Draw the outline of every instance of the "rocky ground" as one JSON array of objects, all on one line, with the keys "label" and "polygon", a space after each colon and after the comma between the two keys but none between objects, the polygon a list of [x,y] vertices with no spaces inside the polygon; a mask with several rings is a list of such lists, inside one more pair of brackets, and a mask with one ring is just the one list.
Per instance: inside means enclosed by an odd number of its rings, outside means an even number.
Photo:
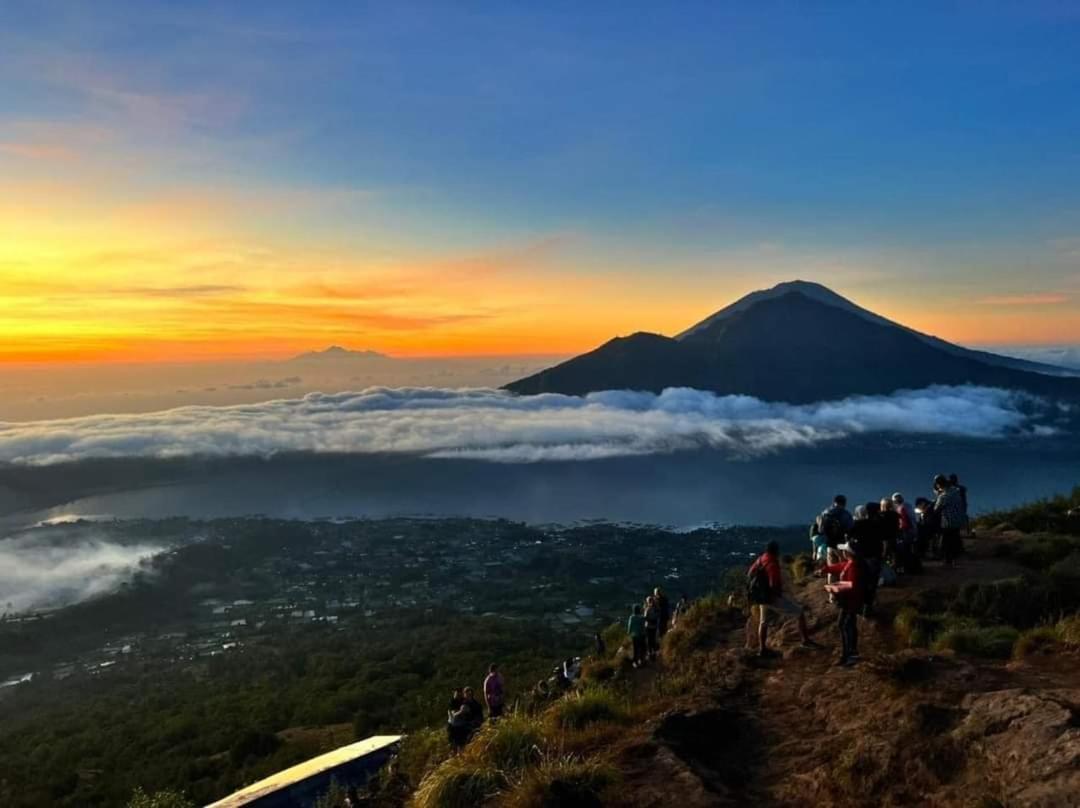
[{"label": "rocky ground", "polygon": [[689,657],[668,660],[665,670],[636,673],[632,687],[643,699],[652,698],[658,682],[677,674],[677,665],[689,664],[687,692],[664,699],[665,711],[616,742],[613,752],[623,775],[616,794],[604,802],[629,808],[734,805],[780,806],[879,805],[969,806],[1080,806],[1080,656],[1069,650],[1027,657],[1022,661],[987,661],[903,647],[892,626],[899,607],[921,592],[955,588],[966,581],[1008,578],[1022,570],[995,554],[996,544],[1012,540],[1005,534],[969,541],[969,553],[957,570],[930,563],[925,574],[904,579],[899,587],[880,589],[875,619],[860,621],[862,663],[853,668],[835,667],[839,641],[834,623],[836,614],[817,579],[789,583],[790,591],[809,608],[814,636],[824,647],[818,651],[800,648],[794,624],[785,624],[770,640],[783,657],[763,661],[746,652],[741,612],[728,612],[706,646]]}]

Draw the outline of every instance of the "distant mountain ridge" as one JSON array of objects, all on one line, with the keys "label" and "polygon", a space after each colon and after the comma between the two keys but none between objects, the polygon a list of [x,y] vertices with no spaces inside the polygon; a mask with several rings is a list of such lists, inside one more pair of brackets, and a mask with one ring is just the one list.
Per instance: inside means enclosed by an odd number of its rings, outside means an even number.
[{"label": "distant mountain ridge", "polygon": [[691,387],[726,394],[746,394],[769,400],[802,403],[840,398],[858,394],[882,394],[939,384],[974,384],[1019,389],[1041,394],[1080,397],[1080,380],[1064,368],[965,348],[916,331],[860,307],[818,283],[791,281],[744,297],[674,337],[641,332],[611,340],[595,350],[508,385],[506,389],[523,394],[551,392],[579,395],[606,389],[631,389],[658,392],[667,387]]},{"label": "distant mountain ridge", "polygon": [[333,345],[321,351],[312,351],[297,355],[289,360],[293,362],[314,361],[350,360],[363,359],[391,359],[387,355],[371,350],[351,350],[337,345]]}]

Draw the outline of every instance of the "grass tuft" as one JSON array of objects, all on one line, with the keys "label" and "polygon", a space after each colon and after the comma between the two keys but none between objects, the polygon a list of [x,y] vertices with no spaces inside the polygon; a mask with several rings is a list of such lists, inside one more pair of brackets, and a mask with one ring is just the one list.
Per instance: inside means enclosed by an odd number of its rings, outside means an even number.
[{"label": "grass tuft", "polygon": [[729,631],[746,619],[742,611],[727,605],[727,598],[718,594],[711,594],[694,602],[686,612],[679,617],[675,628],[665,634],[661,649],[662,658],[670,666],[680,664],[695,651],[715,644],[723,639]]},{"label": "grass tuft", "polygon": [[1059,621],[1056,626],[1057,633],[1062,643],[1071,648],[1075,648],[1080,647],[1080,615],[1076,615],[1071,617],[1065,618]]},{"label": "grass tuft", "polygon": [[579,808],[601,807],[604,803],[603,793],[618,781],[618,771],[610,764],[593,761],[580,761],[572,757],[544,760],[540,765],[527,771],[511,792],[506,795],[503,804],[517,808],[565,808],[570,805]]},{"label": "grass tuft", "polygon": [[469,757],[462,755],[446,761],[426,776],[415,793],[413,804],[418,808],[472,808],[494,798],[507,788],[508,782],[505,774],[496,768],[479,764]]},{"label": "grass tuft", "polygon": [[1055,626],[1041,626],[1022,632],[1013,647],[1013,658],[1020,659],[1036,654],[1048,652],[1060,645],[1060,634]]},{"label": "grass tuft", "polygon": [[579,730],[594,723],[603,722],[621,723],[628,719],[629,712],[624,699],[606,688],[594,686],[577,693],[570,694],[552,706],[549,712],[550,719],[556,727],[562,730]]},{"label": "grass tuft", "polygon": [[515,712],[506,715],[497,721],[485,723],[470,742],[464,753],[466,757],[486,766],[501,770],[521,768],[537,760],[542,756],[547,740],[541,717]]},{"label": "grass tuft", "polygon": [[951,650],[957,653],[986,658],[1007,659],[1012,655],[1013,648],[1020,635],[1018,630],[1010,626],[997,626],[987,627],[955,625],[946,628],[934,643],[935,650]]}]

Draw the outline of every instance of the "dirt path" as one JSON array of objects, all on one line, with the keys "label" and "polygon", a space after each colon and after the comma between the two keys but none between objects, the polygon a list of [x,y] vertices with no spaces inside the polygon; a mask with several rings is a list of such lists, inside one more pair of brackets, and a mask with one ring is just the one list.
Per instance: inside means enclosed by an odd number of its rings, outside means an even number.
[{"label": "dirt path", "polygon": [[[839,645],[835,607],[830,604],[818,578],[799,585],[786,581],[790,593],[808,608],[811,632],[822,649],[802,649],[793,620],[773,632],[769,644],[784,654],[781,658],[761,660],[744,649],[745,628],[733,627],[716,658],[734,672],[724,686],[697,694],[692,703],[681,704],[648,728],[648,741],[628,744],[622,760],[627,792],[619,804],[639,808],[676,804],[683,808],[712,805],[796,806],[908,804],[963,805],[981,788],[986,791],[986,777],[975,762],[967,767],[950,734],[964,713],[958,706],[967,694],[1016,689],[1078,688],[1080,681],[1073,658],[1009,664],[899,652],[892,621],[902,605],[923,590],[953,589],[975,580],[985,581],[1019,575],[1022,569],[994,555],[995,540],[972,542],[961,566],[950,570],[931,561],[923,574],[902,579],[899,586],[879,589],[874,619],[860,619],[859,651],[864,661],[852,668],[838,667]],[[909,654],[914,674],[932,676],[932,685],[901,688],[890,682],[888,666],[907,659]]]}]

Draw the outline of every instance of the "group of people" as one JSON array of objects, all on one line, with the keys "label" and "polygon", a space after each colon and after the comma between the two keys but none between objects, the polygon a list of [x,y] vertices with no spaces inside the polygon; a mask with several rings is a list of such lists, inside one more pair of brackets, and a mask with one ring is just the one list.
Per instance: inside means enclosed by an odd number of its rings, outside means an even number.
[{"label": "group of people", "polygon": [[[956,475],[938,475],[933,480],[933,499],[918,497],[913,506],[899,493],[856,507],[853,515],[847,508],[847,498],[841,494],[813,522],[810,531],[817,576],[825,577],[832,601],[838,606],[841,655],[837,665],[849,666],[858,662],[858,615],[871,616],[879,582],[894,582],[896,575],[921,572],[923,558],[938,557],[950,568],[963,551],[962,535],[968,530],[968,493]],[[771,542],[764,553],[753,562],[747,576],[747,595],[753,609],[747,632],[756,624],[759,655],[775,654],[766,646],[770,616],[796,616],[803,645],[818,647],[808,634],[803,607],[784,594],[778,544]]]},{"label": "group of people", "polygon": [[[455,690],[450,698],[447,715],[447,734],[452,747],[457,750],[463,748],[483,723],[485,719],[484,705],[477,698],[473,687],[464,687]],[[496,663],[489,665],[489,670],[482,687],[484,701],[490,720],[497,720],[504,713],[505,699],[505,681]]]},{"label": "group of people", "polygon": [[627,622],[627,633],[632,645],[632,663],[635,668],[640,667],[655,659],[659,653],[661,641],[668,630],[674,626],[679,616],[685,612],[689,605],[688,597],[684,593],[673,609],[668,598],[661,588],[656,587],[652,594],[646,597],[643,604],[634,605]]}]

